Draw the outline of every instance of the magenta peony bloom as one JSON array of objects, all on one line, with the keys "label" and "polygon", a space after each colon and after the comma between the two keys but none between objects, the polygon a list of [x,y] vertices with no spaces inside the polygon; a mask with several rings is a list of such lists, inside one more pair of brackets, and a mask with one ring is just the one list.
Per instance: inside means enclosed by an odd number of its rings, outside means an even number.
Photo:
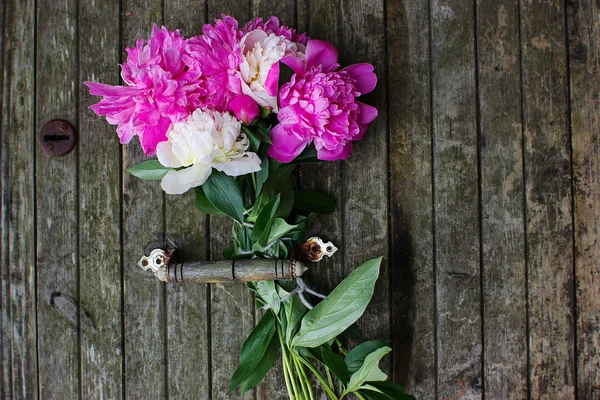
[{"label": "magenta peony bloom", "polygon": [[242,61],[240,41],[243,34],[238,28],[238,22],[232,17],[223,15],[221,20],[216,20],[214,26],[208,24],[204,25],[203,30],[204,35],[191,38],[186,43],[186,53],[184,60],[191,70],[196,71],[202,75],[197,83],[198,87],[194,93],[189,99],[196,107],[223,112],[230,110],[230,101],[237,95],[241,93],[241,84],[239,76],[239,65]]},{"label": "magenta peony bloom", "polygon": [[127,62],[121,65],[121,76],[129,87],[115,86],[93,82],[84,82],[89,88],[92,95],[104,96],[100,102],[90,107],[99,116],[105,116],[109,124],[118,125],[117,132],[123,144],[129,143],[134,136],[138,136],[145,154],[153,155],[159,142],[167,140],[166,132],[170,124],[179,120],[188,115],[193,109],[187,99],[197,90],[194,85],[199,77],[198,71],[190,71],[183,60],[185,56],[185,41],[178,31],[169,31],[163,26],[161,30],[154,24],[150,41],[138,40],[135,48],[127,48]]},{"label": "magenta peony bloom", "polygon": [[371,64],[356,64],[340,70],[337,62],[338,56],[335,47],[329,43],[317,40],[310,40],[306,46],[306,61],[293,57],[286,57],[281,60],[296,72],[289,82],[282,86],[279,93],[279,112],[278,116],[280,123],[271,130],[272,145],[269,150],[269,156],[283,163],[288,163],[300,154],[307,145],[314,143],[319,159],[329,161],[346,159],[352,151],[352,141],[361,139],[367,129],[367,125],[377,117],[377,109],[358,101],[358,97],[373,90],[376,85],[377,79]]},{"label": "magenta peony bloom", "polygon": [[230,106],[231,110],[237,119],[247,125],[248,125],[257,118],[260,112],[258,105],[250,96],[246,95],[241,95],[236,97],[231,101]]},{"label": "magenta peony bloom", "polygon": [[294,28],[281,25],[277,17],[272,16],[265,22],[260,17],[250,21],[244,26],[243,33],[245,34],[257,29],[265,31],[268,34],[275,33],[276,35],[285,37],[288,41],[299,43],[303,45],[306,45],[309,39],[306,33],[298,34]]}]

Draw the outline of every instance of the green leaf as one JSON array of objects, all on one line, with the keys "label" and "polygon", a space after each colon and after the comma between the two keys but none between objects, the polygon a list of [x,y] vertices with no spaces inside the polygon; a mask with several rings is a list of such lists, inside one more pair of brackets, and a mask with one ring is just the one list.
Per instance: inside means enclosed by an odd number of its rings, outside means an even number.
[{"label": "green leaf", "polygon": [[[293,295],[284,302],[283,303],[286,314],[286,322],[285,337],[284,339],[285,343],[289,345],[297,329],[298,325],[308,310],[297,295]],[[285,298],[290,293],[279,287],[278,292],[281,299]],[[294,289],[291,287],[290,291]]]},{"label": "green leaf", "polygon": [[280,309],[281,300],[277,291],[276,286],[274,281],[270,280],[271,281],[260,281],[256,283],[256,287],[257,293],[264,302],[269,305],[275,314],[278,314]]},{"label": "green leaf", "polygon": [[351,376],[350,381],[344,395],[358,390],[365,382],[384,381],[387,379],[387,375],[381,371],[378,365],[380,360],[391,351],[390,347],[385,346],[376,350],[367,356],[362,366]]},{"label": "green leaf", "polygon": [[290,225],[285,222],[282,218],[275,218],[273,221],[268,237],[267,243],[270,243],[287,235],[296,229],[299,225]]},{"label": "green leaf", "polygon": [[243,202],[240,189],[234,178],[214,169],[209,177],[202,187],[207,198],[212,205],[224,214],[227,215],[243,224]]},{"label": "green leaf", "polygon": [[255,196],[258,197],[262,190],[262,188],[267,179],[269,175],[269,165],[267,152],[269,147],[266,145],[262,145],[259,149],[258,154],[261,160],[261,169],[255,174],[256,182],[256,191]]},{"label": "green leaf", "polygon": [[349,373],[346,365],[343,358],[339,355],[335,353],[324,348],[321,348],[322,359],[327,368],[345,385],[349,384],[348,383],[349,377]]},{"label": "green leaf", "polygon": [[301,328],[294,338],[292,344],[293,346],[310,347],[316,347],[336,337],[361,317],[373,295],[374,287],[379,274],[379,270],[382,259],[381,257],[366,262],[354,271],[347,277],[321,302],[306,314],[302,321]]},{"label": "green leaf", "polygon": [[196,195],[195,202],[195,206],[201,211],[206,214],[213,215],[219,215],[223,216],[227,215],[220,211],[212,205],[203,191],[202,187],[198,187],[194,189]]},{"label": "green leaf", "polygon": [[280,203],[280,196],[278,195],[267,203],[263,208],[257,218],[252,231],[252,235],[251,239],[253,244],[257,244],[261,247],[267,246],[268,242],[269,233],[278,208]]},{"label": "green leaf", "polygon": [[278,355],[279,345],[279,339],[274,335],[262,359],[256,368],[241,385],[241,395],[252,389],[260,383],[273,366],[274,362]]},{"label": "green leaf", "polygon": [[317,154],[316,148],[313,146],[309,146],[305,148],[302,153],[295,158],[291,163],[294,164],[301,164],[314,163],[318,164],[322,162],[322,161],[318,159]]},{"label": "green leaf", "polygon": [[264,355],[275,333],[275,318],[273,312],[266,312],[263,316],[255,328],[251,333],[242,346],[240,354],[240,361],[239,366],[232,376],[229,386],[229,391],[231,392],[236,389],[239,385],[247,379],[258,366]]},{"label": "green leaf", "polygon": [[409,395],[403,387],[392,382],[388,381],[381,381],[379,382],[367,382],[369,386],[373,387],[393,400],[415,400],[415,397]]},{"label": "green leaf", "polygon": [[128,169],[128,172],[137,177],[144,180],[159,180],[163,178],[169,171],[173,170],[173,168],[163,166],[158,160],[148,160]]},{"label": "green leaf", "polygon": [[294,206],[304,211],[322,214],[332,214],[336,206],[334,200],[324,194],[309,190],[296,190],[294,196],[295,197]]},{"label": "green leaf", "polygon": [[368,355],[374,351],[387,345],[389,341],[381,340],[373,340],[362,343],[349,351],[345,358],[345,362],[348,367],[349,372],[352,373],[356,372],[361,366]]},{"label": "green leaf", "polygon": [[396,400],[395,398],[391,398],[385,394],[381,392],[372,389],[376,389],[372,387],[368,387],[368,385],[364,385],[366,386],[362,386],[360,390],[356,391],[358,393],[371,400]]}]

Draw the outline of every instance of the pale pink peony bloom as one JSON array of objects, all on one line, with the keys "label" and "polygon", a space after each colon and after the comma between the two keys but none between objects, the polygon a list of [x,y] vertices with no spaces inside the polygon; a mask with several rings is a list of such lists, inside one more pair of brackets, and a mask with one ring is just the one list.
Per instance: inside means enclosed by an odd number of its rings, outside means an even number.
[{"label": "pale pink peony bloom", "polygon": [[283,36],[279,36],[274,33],[269,34],[262,30],[257,29],[246,34],[241,41],[243,62],[239,65],[242,92],[255,100],[260,106],[270,108],[274,112],[278,112],[277,98],[279,75],[279,61],[286,56],[291,56],[304,59],[305,45],[292,42]]},{"label": "pale pink peony bloom", "polygon": [[164,26],[160,30],[155,24],[149,41],[138,40],[135,48],[127,48],[127,62],[121,65],[122,77],[128,86],[114,86],[93,82],[85,82],[92,95],[104,96],[100,102],[90,107],[99,116],[105,116],[109,124],[118,125],[117,132],[123,144],[129,143],[134,136],[138,136],[144,152],[149,155],[154,154],[157,143],[166,140],[166,132],[170,124],[188,115],[195,108],[189,104],[188,98],[197,90],[194,83],[199,77],[197,71],[189,71],[183,59],[185,55],[184,40],[178,31],[168,31]]},{"label": "pale pink peony bloom", "polygon": [[295,57],[286,57],[281,60],[296,72],[289,82],[283,85],[279,92],[279,112],[278,116],[280,123],[271,130],[272,145],[268,155],[283,163],[288,163],[300,154],[307,145],[314,143],[319,159],[329,161],[346,159],[352,151],[352,141],[362,139],[368,124],[376,118],[378,109],[357,101],[358,97],[373,90],[378,82],[371,64],[356,64],[339,70],[337,51],[332,44],[317,40],[309,40],[306,49],[306,60],[301,60]]},{"label": "pale pink peony bloom", "polygon": [[298,34],[294,28],[281,25],[277,17],[271,16],[266,22],[260,17],[250,21],[246,24],[243,30],[244,33],[248,33],[254,30],[262,30],[269,34],[273,33],[279,36],[284,36],[287,40],[301,44],[306,45],[309,39],[306,33]]}]

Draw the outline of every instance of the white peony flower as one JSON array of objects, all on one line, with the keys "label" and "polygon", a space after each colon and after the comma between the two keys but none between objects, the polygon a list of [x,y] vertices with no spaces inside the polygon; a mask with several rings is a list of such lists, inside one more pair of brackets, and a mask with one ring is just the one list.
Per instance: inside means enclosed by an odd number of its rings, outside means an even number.
[{"label": "white peony flower", "polygon": [[242,92],[251,97],[261,106],[268,107],[277,113],[277,98],[279,71],[278,63],[284,56],[291,55],[300,58],[304,57],[305,49],[303,45],[292,42],[283,36],[279,36],[273,33],[269,34],[262,30],[253,30],[245,35],[241,40],[243,60],[239,67],[242,84]]},{"label": "white peony flower", "polygon": [[159,143],[156,150],[157,156],[160,163],[165,166],[175,168],[188,167],[177,171],[169,171],[162,180],[161,185],[165,192],[171,194],[181,194],[194,187],[202,185],[208,178],[214,168],[231,176],[238,176],[259,171],[261,162],[256,153],[248,152],[249,142],[247,136],[241,132],[241,123],[230,114],[213,111],[204,111],[197,109],[186,119],[171,125],[167,133],[168,141]]}]

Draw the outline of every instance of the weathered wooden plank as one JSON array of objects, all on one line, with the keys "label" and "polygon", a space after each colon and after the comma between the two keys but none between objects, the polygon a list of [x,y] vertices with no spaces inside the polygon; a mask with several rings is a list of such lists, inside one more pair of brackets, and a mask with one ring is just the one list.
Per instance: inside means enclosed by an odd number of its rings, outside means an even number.
[{"label": "weathered wooden plank", "polygon": [[[273,15],[279,18],[281,24],[289,26],[295,26],[295,1],[291,0],[279,1],[275,2],[268,0],[252,0],[252,18],[261,17],[265,20]],[[269,373],[257,388],[256,393],[257,398],[267,400],[287,399],[288,397],[285,381],[282,368],[281,358],[278,357],[272,369]],[[255,320],[258,321],[264,312],[261,310],[255,310]]]},{"label": "weathered wooden plank", "polygon": [[[164,291],[162,284],[151,275],[146,274],[135,265],[149,242],[162,242],[165,230],[164,221],[164,195],[157,182],[141,180],[127,173],[126,169],[138,164],[146,159],[136,138],[128,145],[123,148],[123,258],[125,338],[125,398],[134,399],[165,398],[167,386],[165,381],[166,373]],[[159,23],[162,18],[162,3],[158,0],[146,1],[122,1],[122,47],[133,46],[138,38],[149,38],[153,23]]]},{"label": "weathered wooden plank", "polygon": [[[119,141],[114,129],[102,118],[98,118],[88,107],[99,99],[89,95],[86,87],[79,83],[79,150],[82,155],[79,159],[80,216],[79,227],[80,305],[94,322],[92,326],[81,323],[81,374],[82,398],[113,399],[122,397],[123,370],[122,326],[121,254],[120,250],[121,182],[120,174],[121,154]],[[119,1],[79,1],[79,82],[90,80],[113,84],[120,84],[118,65],[120,56],[120,32],[112,26],[119,17]]]},{"label": "weathered wooden plank", "polygon": [[527,328],[525,248],[523,198],[523,175],[521,105],[521,89],[519,48],[518,3],[513,1],[486,2],[478,1],[478,30],[477,35],[479,90],[481,194],[482,212],[484,324],[484,389],[486,398],[518,399],[527,398]]},{"label": "weathered wooden plank", "polygon": [[[251,391],[241,397],[238,392],[228,395],[229,381],[239,362],[239,352],[243,343],[254,327],[254,299],[252,293],[243,285],[232,285],[214,284],[210,287],[211,337],[212,399],[238,398],[255,399],[255,391]],[[231,243],[231,219],[222,217],[210,217],[210,259],[215,260],[221,259],[223,249]],[[232,15],[243,25],[250,18],[251,6],[250,2],[241,2],[233,0],[208,0],[208,18],[210,22],[224,14]]]},{"label": "weathered wooden plank", "polygon": [[[300,188],[323,192],[335,200],[335,210],[332,214],[319,216],[311,230],[309,237],[313,234],[333,243],[340,249],[332,258],[323,259],[316,267],[312,268],[306,278],[307,283],[321,293],[329,293],[344,278],[343,261],[344,253],[342,248],[343,242],[343,212],[344,208],[342,190],[342,162],[324,162],[318,165],[304,165],[296,169]],[[339,48],[342,42],[340,32],[340,1],[302,0],[297,2],[297,11],[298,31],[307,33],[313,38],[330,42]]]},{"label": "weathered wooden plank", "polygon": [[528,284],[530,363],[530,389],[532,398],[574,398],[575,393],[573,255],[571,179],[569,143],[567,73],[566,55],[564,2],[558,1],[531,1],[521,3],[521,31],[523,114],[525,141],[526,230],[527,238]]},{"label": "weathered wooden plank", "polygon": [[[344,221],[343,234],[343,259],[345,276],[368,259],[384,255],[384,260],[371,304],[357,324],[361,332],[366,338],[390,339],[390,331],[388,255],[389,249],[388,222],[388,173],[387,88],[385,82],[387,62],[386,58],[384,1],[358,0],[342,0],[340,28],[342,41],[339,45],[342,65],[366,62],[373,64],[379,79],[378,87],[371,93],[359,99],[377,108],[379,112],[377,119],[371,124],[363,140],[354,144],[354,153],[345,161],[342,173],[343,189],[342,188]],[[391,361],[385,358],[381,365],[383,370],[391,372]]]},{"label": "weathered wooden plank", "polygon": [[[10,184],[8,178],[8,136],[7,132],[0,128],[0,194],[1,198],[0,231],[0,275],[1,279],[0,288],[0,305],[1,309],[0,318],[0,396],[7,398],[11,398],[11,385],[10,342],[9,293],[9,249],[8,244],[9,236],[8,232],[9,206],[9,200],[8,196]],[[5,15],[5,5],[3,1],[0,6],[0,49],[4,50],[4,42],[5,33],[4,29]],[[3,57],[0,57],[0,69],[5,77],[4,62]],[[4,81],[0,87],[0,97],[3,98],[4,90]],[[2,113],[5,111],[2,107]]]},{"label": "weathered wooden plank", "polygon": [[[208,334],[210,331],[207,304],[207,285],[167,285],[167,318],[168,392],[171,399],[194,398],[203,398],[210,399],[210,374]],[[193,192],[178,196],[166,195],[166,232],[177,246],[176,257],[183,261],[203,260],[207,257],[206,216],[195,209]],[[180,29],[187,37],[201,33],[202,24],[206,22],[205,1],[180,0],[165,3],[164,22],[169,29]]]},{"label": "weathered wooden plank", "polygon": [[2,276],[4,293],[2,310],[3,328],[3,365],[11,365],[3,370],[3,398],[35,398],[38,392],[36,338],[35,245],[35,203],[34,199],[35,187],[35,118],[35,49],[32,45],[35,37],[35,14],[34,1],[4,1],[3,60],[3,78],[2,119],[3,149],[6,179],[2,194],[6,229],[3,233],[7,251],[3,256]]},{"label": "weathered wooden plank", "polygon": [[[79,295],[78,278],[78,166],[79,148],[63,158],[52,157],[43,152],[38,142],[36,149],[36,189],[37,269],[39,392],[41,398],[78,398],[80,388],[79,339],[77,310],[61,308],[62,300],[76,303]],[[57,118],[62,118],[77,126],[77,107],[79,79],[78,72],[77,31],[77,6],[73,0],[64,0],[38,4],[36,51],[36,133],[47,121]],[[60,371],[61,379],[56,379],[56,371]]]},{"label": "weathered wooden plank", "polygon": [[450,0],[437,0],[432,3],[431,15],[432,77],[434,184],[434,236],[437,292],[437,338],[438,394],[440,398],[460,396],[471,399],[482,397],[481,357],[480,270],[478,190],[474,39],[474,3]]},{"label": "weathered wooden plank", "polygon": [[[306,283],[322,294],[328,294],[345,276],[344,263],[343,236],[344,232],[343,225],[344,211],[342,171],[343,162],[324,162],[318,165],[303,165],[297,169],[298,182],[301,188],[325,193],[335,201],[335,209],[332,214],[319,216],[310,231],[308,237],[315,235],[335,244],[339,250],[332,258],[327,258],[323,260],[309,272],[305,279]],[[308,32],[309,36],[313,38],[330,42],[336,46],[339,50],[342,43],[340,24],[340,1],[322,0],[298,0],[297,5],[297,27],[300,32]],[[313,385],[317,398],[326,398],[326,393],[316,381]]]},{"label": "weathered wooden plank", "polygon": [[389,136],[391,220],[390,275],[391,295],[393,366],[394,381],[405,386],[409,392],[419,399],[433,399],[435,395],[436,372],[435,344],[435,306],[433,250],[432,161],[429,39],[429,14],[427,1],[404,2],[387,2],[388,50]]},{"label": "weathered wooden plank", "polygon": [[600,290],[600,244],[598,240],[600,225],[600,155],[599,151],[600,115],[598,111],[600,91],[600,5],[596,2],[569,2],[567,26],[569,38],[570,86],[573,178],[574,190],[575,242],[577,326],[576,350],[577,358],[577,393],[580,400],[600,396],[600,329],[600,299],[598,295]]}]

